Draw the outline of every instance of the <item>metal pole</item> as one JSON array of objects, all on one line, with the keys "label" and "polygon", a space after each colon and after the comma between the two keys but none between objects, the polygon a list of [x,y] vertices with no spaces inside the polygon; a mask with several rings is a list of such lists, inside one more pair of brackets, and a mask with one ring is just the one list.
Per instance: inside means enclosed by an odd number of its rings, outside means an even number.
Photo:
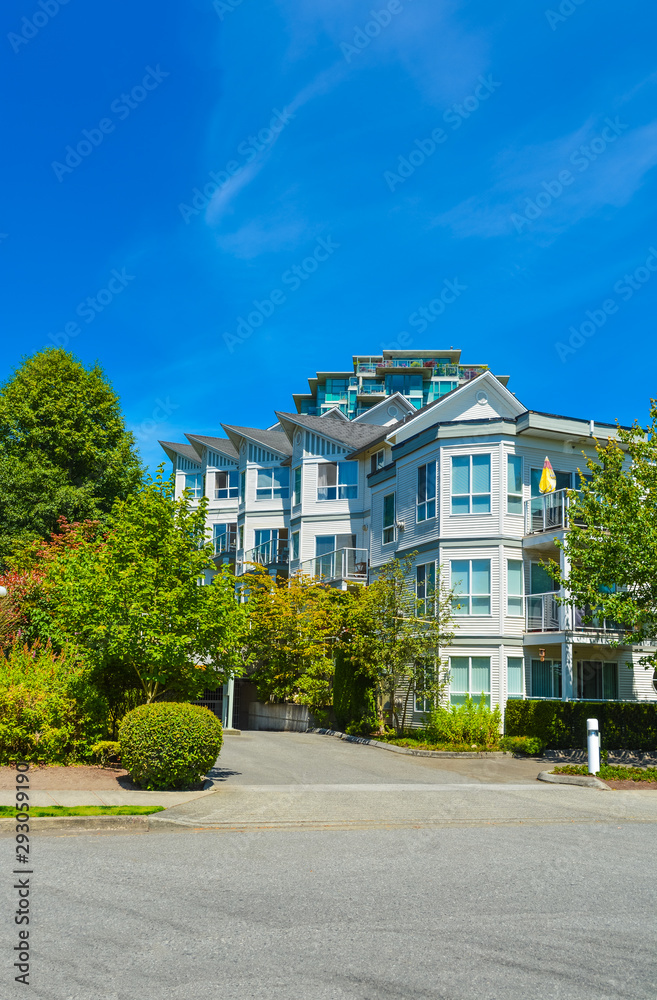
[{"label": "metal pole", "polygon": [[587,738],[588,760],[588,770],[590,774],[597,774],[600,770],[600,736],[597,719],[587,719]]}]

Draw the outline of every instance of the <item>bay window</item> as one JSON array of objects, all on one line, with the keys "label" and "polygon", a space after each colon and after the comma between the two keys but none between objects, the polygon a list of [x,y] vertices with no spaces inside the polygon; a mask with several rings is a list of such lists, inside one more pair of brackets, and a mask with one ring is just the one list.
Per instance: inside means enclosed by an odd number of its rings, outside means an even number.
[{"label": "bay window", "polygon": [[453,591],[452,604],[453,611],[457,615],[489,615],[491,611],[491,561],[484,559],[475,559],[471,560],[451,560],[451,586]]},{"label": "bay window", "polygon": [[325,462],[318,465],[317,501],[352,499],[357,498],[358,468],[357,462],[345,461],[347,462]]},{"label": "bay window", "polygon": [[489,454],[480,455],[452,456],[451,463],[451,514],[491,514],[491,459]]},{"label": "bay window", "polygon": [[419,522],[434,518],[436,514],[436,462],[433,461],[419,466],[417,472],[417,521]]}]

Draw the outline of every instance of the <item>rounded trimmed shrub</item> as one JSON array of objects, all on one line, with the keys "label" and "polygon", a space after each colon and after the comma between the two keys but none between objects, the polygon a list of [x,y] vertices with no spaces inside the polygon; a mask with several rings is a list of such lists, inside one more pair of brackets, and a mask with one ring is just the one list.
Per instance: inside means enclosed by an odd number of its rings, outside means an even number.
[{"label": "rounded trimmed shrub", "polygon": [[161,702],[141,706],[127,713],[120,725],[119,732],[121,764],[130,772],[132,779],[146,789],[153,790],[184,787],[196,783],[213,767],[223,743],[222,725],[218,718],[207,708],[186,703]]}]

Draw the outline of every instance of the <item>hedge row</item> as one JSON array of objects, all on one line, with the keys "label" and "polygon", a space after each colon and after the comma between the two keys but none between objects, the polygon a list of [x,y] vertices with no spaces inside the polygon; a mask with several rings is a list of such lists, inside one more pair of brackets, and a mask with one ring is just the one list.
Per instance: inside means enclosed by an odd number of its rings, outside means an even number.
[{"label": "hedge row", "polygon": [[616,702],[578,702],[538,700],[507,700],[505,716],[505,735],[510,736],[530,736],[540,738],[548,749],[586,749],[586,719],[597,717],[601,735],[601,745],[603,749],[649,751],[657,750],[657,704],[650,702],[622,703]]}]

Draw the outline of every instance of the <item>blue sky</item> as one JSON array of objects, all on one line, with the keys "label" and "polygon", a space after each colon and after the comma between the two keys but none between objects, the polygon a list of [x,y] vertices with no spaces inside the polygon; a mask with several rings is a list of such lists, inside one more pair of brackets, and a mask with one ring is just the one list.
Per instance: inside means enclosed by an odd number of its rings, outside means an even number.
[{"label": "blue sky", "polygon": [[[489,364],[529,408],[601,420],[646,419],[649,396],[655,395],[657,268],[657,73],[653,54],[657,13],[645,4],[587,0],[482,2],[286,0],[82,1],[6,0],[2,12],[4,143],[0,250],[3,278],[1,378],[5,378],[22,358],[52,342],[65,344],[87,363],[98,358],[116,388],[147,464],[161,460],[157,439],[181,440],[184,431],[220,434],[220,422],[266,426],[316,370],[349,369],[352,353],[378,353],[405,331],[413,348],[462,347],[464,361]],[[464,290],[424,332],[412,315],[436,297],[447,279]]]}]

